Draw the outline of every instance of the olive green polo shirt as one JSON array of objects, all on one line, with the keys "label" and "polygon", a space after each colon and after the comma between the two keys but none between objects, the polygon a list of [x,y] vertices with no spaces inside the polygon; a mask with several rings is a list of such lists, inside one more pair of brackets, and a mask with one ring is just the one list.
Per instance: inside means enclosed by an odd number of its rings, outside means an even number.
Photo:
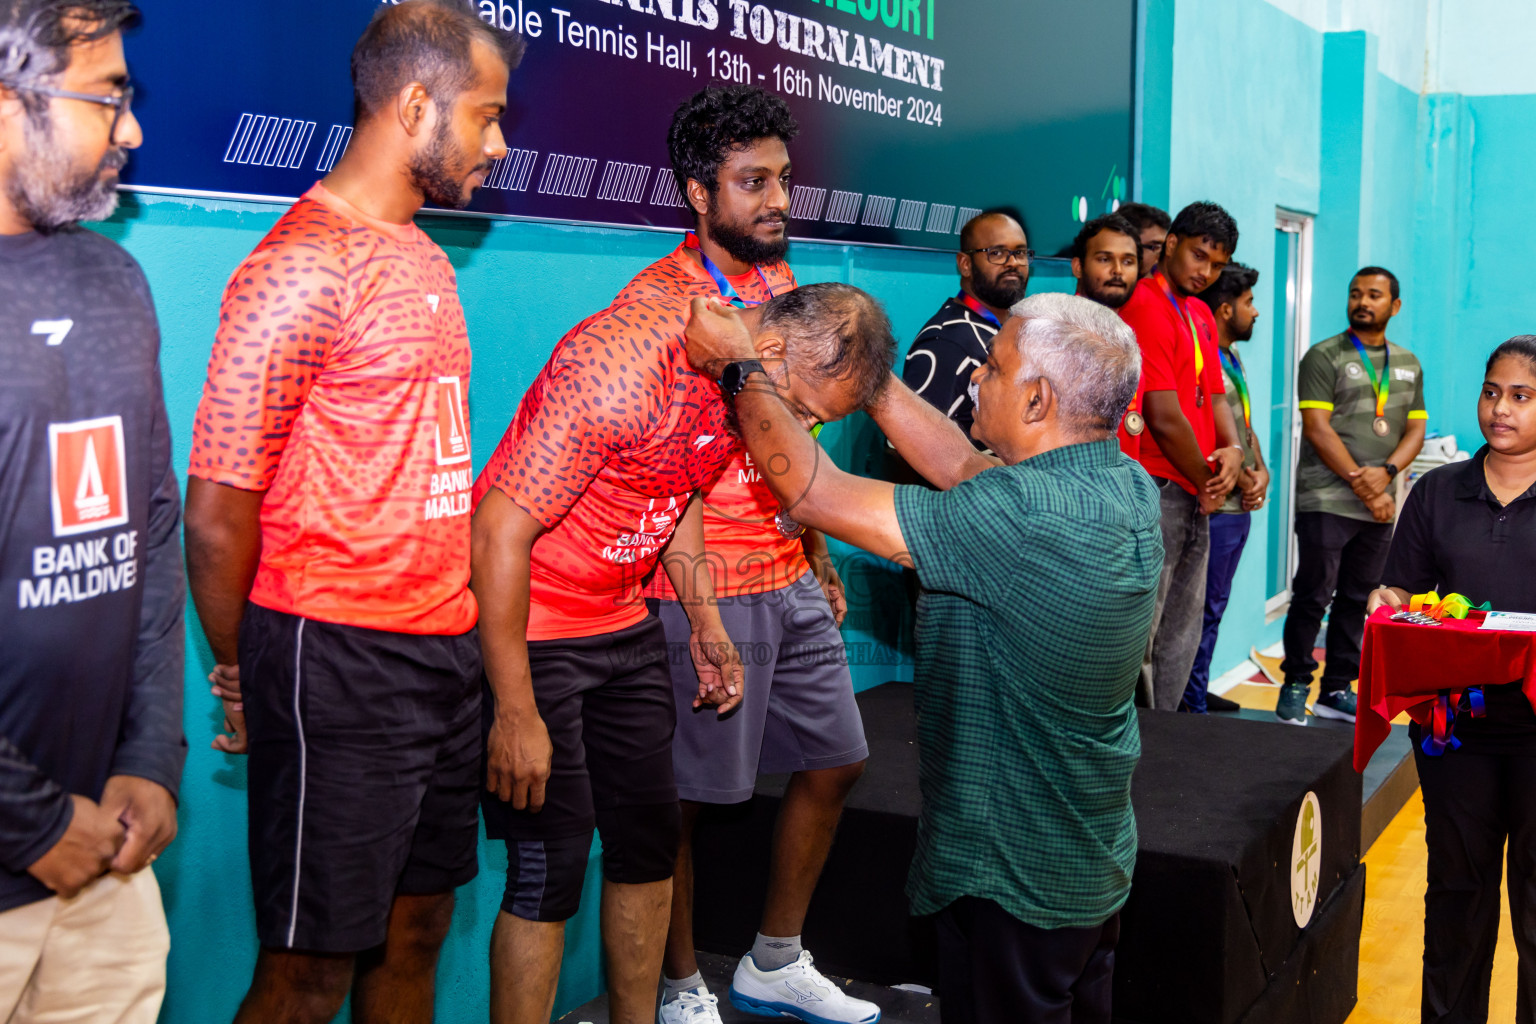
[{"label": "olive green polo shirt", "polygon": [[914,915],[933,914],[964,895],[993,900],[1018,919],[1038,928],[1093,927],[1120,910],[1129,892],[1137,847],[1129,784],[1141,748],[1133,699],[1163,561],[1158,492],[1150,477],[1110,439],[1050,450],[1013,466],[989,469],[945,492],[898,486],[894,499],[899,525],[923,588],[918,605],[916,683],[922,808],[908,890]]},{"label": "olive green polo shirt", "polygon": [[[1383,466],[1400,441],[1410,420],[1426,420],[1422,367],[1411,351],[1388,341],[1389,361],[1382,347],[1364,346],[1379,379],[1385,367],[1391,378],[1385,417],[1388,422],[1388,434],[1379,437],[1372,428],[1376,415],[1376,393],[1359,354],[1345,332],[1313,345],[1302,358],[1296,388],[1301,409],[1328,409],[1331,424],[1351,456],[1361,467]],[[1311,444],[1303,438],[1299,456],[1296,483],[1296,512],[1325,512],[1365,521],[1375,521],[1364,502],[1355,495],[1348,482],[1330,470]]]}]

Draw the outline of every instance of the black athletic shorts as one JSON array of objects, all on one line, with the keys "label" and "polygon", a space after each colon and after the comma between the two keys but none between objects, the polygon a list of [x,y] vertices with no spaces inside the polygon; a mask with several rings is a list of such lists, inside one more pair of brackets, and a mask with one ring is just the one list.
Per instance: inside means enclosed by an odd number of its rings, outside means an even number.
[{"label": "black athletic shorts", "polygon": [[262,946],[334,953],[359,952],[384,942],[390,909],[396,894],[448,893],[477,875],[477,803],[481,774],[479,733],[481,661],[477,632],[448,636],[392,633],[301,618],[250,604],[242,623],[239,644],[241,686],[250,741],[248,773],[249,849],[259,939]]},{"label": "black athletic shorts", "polygon": [[[671,749],[675,712],[664,631],[658,619],[649,613],[643,621],[625,629],[587,637],[529,641],[528,647],[535,702],[553,745],[552,773],[546,788],[545,804],[540,812],[519,811],[490,792],[481,796],[488,837],[512,841],[560,839],[590,833],[612,810],[677,802]],[[494,715],[494,699],[487,688],[483,701],[483,736],[488,739]]]}]

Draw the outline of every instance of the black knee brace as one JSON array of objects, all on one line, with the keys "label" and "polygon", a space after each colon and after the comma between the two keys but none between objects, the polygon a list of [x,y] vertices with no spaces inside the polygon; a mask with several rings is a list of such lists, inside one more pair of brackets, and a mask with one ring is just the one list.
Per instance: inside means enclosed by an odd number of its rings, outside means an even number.
[{"label": "black knee brace", "polygon": [[598,812],[598,826],[602,841],[603,876],[607,881],[622,884],[643,884],[672,878],[681,834],[681,812],[676,800],[661,804],[624,807]]},{"label": "black knee brace", "polygon": [[508,858],[507,878],[501,908],[506,913],[531,921],[563,921],[573,917],[579,908],[586,868],[592,846],[592,834],[590,830],[577,836],[543,840],[507,840]]}]

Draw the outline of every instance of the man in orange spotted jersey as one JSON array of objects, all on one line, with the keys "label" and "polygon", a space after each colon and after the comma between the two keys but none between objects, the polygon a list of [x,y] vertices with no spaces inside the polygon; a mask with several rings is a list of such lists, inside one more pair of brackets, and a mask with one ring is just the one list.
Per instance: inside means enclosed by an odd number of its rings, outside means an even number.
[{"label": "man in orange spotted jersey", "polygon": [[[675,584],[690,588],[688,567],[704,559],[701,489],[715,479],[738,447],[718,387],[689,368],[682,341],[691,299],[731,289],[757,306],[765,354],[784,354],[787,338],[802,338],[827,388],[844,385],[846,335],[875,335],[884,315],[866,294],[838,284],[841,319],[814,326],[782,260],[788,173],[786,142],[796,130],[782,101],[754,89],[722,90],[732,105],[768,114],[723,121],[713,151],[731,153],[720,175],[721,201],[754,209],[743,230],[778,248],[773,260],[737,260],[716,242],[709,217],[674,252],[642,271],[605,310],[577,325],[557,344],[475,487],[473,570],[488,687],[483,704],[488,778],[482,805],[488,834],[508,844],[508,881],[492,939],[491,1017],[495,1024],[541,1024],[550,1018],[559,974],[564,924],[578,909],[594,826],[603,835],[603,927],[612,1022],[629,1024],[652,1021],[680,824],[671,748],[675,716],[666,638],[642,597],[642,583],[667,550]],[[713,705],[722,716],[742,700],[741,669],[736,650],[708,595],[687,607],[686,645],[696,678],[691,707]],[[791,389],[820,408],[812,386]]]},{"label": "man in orange spotted jersey", "polygon": [[229,731],[213,745],[230,753],[248,752],[249,848],[261,953],[237,1022],[328,1022],[351,992],[354,1021],[430,1021],[438,950],[447,933],[456,888],[476,875],[480,655],[469,575],[471,459],[467,415],[470,351],[453,271],[445,254],[411,220],[425,200],[460,208],[507,149],[498,124],[522,43],[449,0],[411,0],[379,9],[352,53],[357,122],[348,150],[331,173],[292,207],[230,278],[194,432],[186,520],[190,586],[216,662],[214,691],[224,697]]}]

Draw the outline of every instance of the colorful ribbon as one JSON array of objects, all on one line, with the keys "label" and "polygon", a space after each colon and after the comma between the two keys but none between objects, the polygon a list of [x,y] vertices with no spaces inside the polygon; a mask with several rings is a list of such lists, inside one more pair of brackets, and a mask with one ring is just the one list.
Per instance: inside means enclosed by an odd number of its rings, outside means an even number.
[{"label": "colorful ribbon", "polygon": [[[759,301],[748,300],[740,296],[720,269],[702,249],[695,233],[691,231],[686,234],[684,242],[685,247],[698,253],[701,259],[703,267],[715,282],[722,298],[731,303],[739,303],[745,307],[760,305]],[[754,264],[753,269],[771,297],[775,294],[759,266]]]},{"label": "colorful ribbon", "polygon": [[1152,276],[1161,289],[1164,295],[1173,306],[1176,312],[1188,327],[1194,346],[1195,377],[1197,390],[1200,388],[1204,369],[1204,357],[1198,333],[1192,317],[1187,310],[1187,305],[1181,305],[1175,296],[1172,288],[1160,269],[1156,269]]},{"label": "colorful ribbon", "polygon": [[976,298],[961,290],[956,299],[970,310],[1000,329],[1001,324],[995,314]]},{"label": "colorful ribbon", "polygon": [[1389,369],[1390,349],[1389,345],[1383,345],[1383,369],[1379,378],[1370,359],[1367,354],[1364,346],[1352,330],[1347,333],[1369,375],[1376,398],[1376,414],[1378,418],[1384,417],[1390,391],[1390,378]]},{"label": "colorful ribbon", "polygon": [[1484,695],[1481,687],[1470,687],[1464,693],[1461,700],[1454,708],[1450,700],[1450,690],[1441,690],[1437,696],[1432,711],[1430,731],[1422,737],[1421,748],[1427,756],[1438,757],[1443,755],[1445,751],[1459,749],[1461,742],[1454,734],[1455,719],[1464,702],[1468,714],[1474,718],[1484,717],[1486,712]]},{"label": "colorful ribbon", "polygon": [[1244,418],[1245,428],[1251,436],[1251,409],[1250,398],[1244,370],[1239,359],[1234,351],[1224,348],[1219,350],[1219,354],[1224,366],[1236,386],[1240,399]]},{"label": "colorful ribbon", "polygon": [[1422,613],[1436,619],[1452,618],[1465,620],[1472,611],[1491,611],[1491,606],[1487,601],[1480,605],[1473,605],[1468,598],[1458,593],[1447,594],[1443,599],[1437,592],[1431,592],[1414,595],[1410,598],[1409,611]]}]

